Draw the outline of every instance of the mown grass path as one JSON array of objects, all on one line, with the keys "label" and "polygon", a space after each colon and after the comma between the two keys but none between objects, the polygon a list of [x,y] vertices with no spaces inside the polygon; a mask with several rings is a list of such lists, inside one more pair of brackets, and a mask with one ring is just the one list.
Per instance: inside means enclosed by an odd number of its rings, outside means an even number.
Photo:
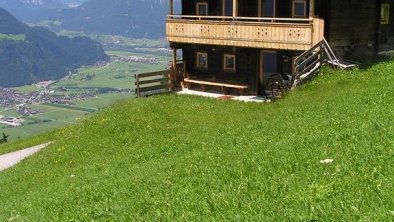
[{"label": "mown grass path", "polygon": [[28,157],[38,152],[52,143],[52,142],[48,143],[47,143],[28,148],[17,151],[11,153],[0,155],[0,171],[2,171],[9,168],[14,166],[27,157]]}]

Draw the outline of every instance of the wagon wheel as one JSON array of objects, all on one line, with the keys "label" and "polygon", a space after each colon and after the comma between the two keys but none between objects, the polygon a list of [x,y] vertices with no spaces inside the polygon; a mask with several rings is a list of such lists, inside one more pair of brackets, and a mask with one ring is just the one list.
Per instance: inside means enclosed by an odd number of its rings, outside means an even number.
[{"label": "wagon wheel", "polygon": [[278,74],[273,74],[268,78],[267,83],[267,91],[270,91],[271,93],[271,98],[275,99],[276,98],[280,96],[283,92],[282,92],[284,88],[284,79],[282,75]]}]

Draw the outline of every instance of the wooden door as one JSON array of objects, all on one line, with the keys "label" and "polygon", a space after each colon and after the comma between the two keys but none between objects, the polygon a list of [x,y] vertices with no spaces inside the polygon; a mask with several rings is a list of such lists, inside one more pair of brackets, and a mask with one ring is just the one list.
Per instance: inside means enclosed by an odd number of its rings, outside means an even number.
[{"label": "wooden door", "polygon": [[266,79],[270,77],[273,74],[278,73],[277,59],[277,55],[276,51],[272,51],[262,50],[260,54],[260,65],[259,70],[260,70],[259,74],[258,87],[259,93],[260,95],[264,94],[264,91],[266,87]]}]

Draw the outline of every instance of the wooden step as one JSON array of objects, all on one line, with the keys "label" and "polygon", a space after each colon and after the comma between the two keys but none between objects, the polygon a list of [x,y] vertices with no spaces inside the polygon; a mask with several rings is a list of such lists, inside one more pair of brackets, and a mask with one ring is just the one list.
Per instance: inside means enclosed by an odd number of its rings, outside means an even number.
[{"label": "wooden step", "polygon": [[357,65],[356,63],[346,60],[333,60],[335,61],[328,60],[327,62],[332,65],[342,69],[347,69],[356,67]]}]

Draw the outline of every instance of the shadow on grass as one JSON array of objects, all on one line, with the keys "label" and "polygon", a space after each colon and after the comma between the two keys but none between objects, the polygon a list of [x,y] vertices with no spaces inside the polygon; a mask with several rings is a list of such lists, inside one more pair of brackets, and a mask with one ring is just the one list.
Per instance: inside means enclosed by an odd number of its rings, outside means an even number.
[{"label": "shadow on grass", "polygon": [[359,68],[362,70],[366,70],[380,63],[384,63],[386,62],[393,61],[394,57],[393,56],[389,56],[379,55],[375,57],[371,57],[367,58],[367,57],[357,60],[360,62]]}]

